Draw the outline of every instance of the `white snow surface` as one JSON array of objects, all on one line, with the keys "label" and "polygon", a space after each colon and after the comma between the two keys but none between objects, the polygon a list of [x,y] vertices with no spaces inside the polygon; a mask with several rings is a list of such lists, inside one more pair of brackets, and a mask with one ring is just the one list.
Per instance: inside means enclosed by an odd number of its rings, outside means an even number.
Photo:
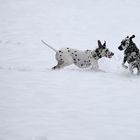
[{"label": "white snow surface", "polygon": [[[140,24],[140,0],[122,0],[0,0],[0,140],[140,140],[140,77],[130,75],[128,70],[123,69],[121,66],[123,55],[117,48],[120,44],[121,40],[128,35],[136,34],[134,41],[140,47],[140,32],[139,28]],[[41,43],[41,39],[46,41],[55,48],[70,47],[81,50],[92,49],[96,48],[98,39],[107,41],[107,47],[115,53],[115,56],[111,59],[104,58],[99,61],[99,66],[102,71],[96,72],[89,69],[80,69],[73,65],[60,70],[55,71],[50,69],[56,64],[55,53]]]}]

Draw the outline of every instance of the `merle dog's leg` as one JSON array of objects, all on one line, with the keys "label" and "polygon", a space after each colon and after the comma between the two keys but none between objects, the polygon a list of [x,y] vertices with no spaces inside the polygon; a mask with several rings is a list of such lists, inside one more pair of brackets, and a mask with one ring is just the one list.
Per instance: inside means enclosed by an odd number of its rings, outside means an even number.
[{"label": "merle dog's leg", "polygon": [[130,66],[129,70],[132,75],[134,73],[133,68],[134,67]]},{"label": "merle dog's leg", "polygon": [[133,63],[130,63],[129,66],[129,70],[131,74],[134,74],[134,68],[135,68]]},{"label": "merle dog's leg", "polygon": [[137,75],[140,75],[140,67],[138,65],[137,68]]},{"label": "merle dog's leg", "polygon": [[131,74],[135,74],[139,75],[139,71],[140,72],[137,64],[132,64],[134,63],[130,64],[130,65],[129,69]]},{"label": "merle dog's leg", "polygon": [[122,66],[127,69],[129,67],[125,65],[126,59],[127,61],[127,56],[124,56],[124,57],[123,61]]},{"label": "merle dog's leg", "polygon": [[138,69],[137,75],[140,75],[140,70]]}]

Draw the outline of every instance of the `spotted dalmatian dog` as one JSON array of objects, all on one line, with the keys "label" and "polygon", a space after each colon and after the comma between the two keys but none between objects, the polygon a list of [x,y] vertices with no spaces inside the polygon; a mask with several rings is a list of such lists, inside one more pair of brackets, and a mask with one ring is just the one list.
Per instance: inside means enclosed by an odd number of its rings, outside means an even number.
[{"label": "spotted dalmatian dog", "polygon": [[[121,51],[124,50],[124,56],[122,66],[125,68],[129,68],[130,71],[133,75],[135,70],[136,72],[136,74],[140,74],[140,54],[139,50],[136,45],[133,41],[132,39],[135,38],[135,35],[130,36],[132,37],[127,36],[126,38],[121,41],[121,45],[117,48]],[[125,65],[126,61],[128,64],[128,66]]]},{"label": "spotted dalmatian dog", "polygon": [[97,48],[94,50],[87,50],[83,51],[75,49],[69,48],[63,48],[57,51],[58,50],[56,50],[51,46],[46,43],[47,42],[42,41],[43,43],[56,52],[56,54],[55,56],[58,63],[56,63],[58,64],[51,69],[59,69],[64,67],[67,66],[74,64],[78,67],[81,68],[87,68],[91,66],[92,69],[97,70],[98,70],[99,66],[98,65],[98,60],[102,58],[103,57],[111,58],[114,54],[115,53],[111,52],[107,47],[106,49],[106,42],[104,42],[103,46],[102,44],[100,40],[98,40],[98,48]]}]

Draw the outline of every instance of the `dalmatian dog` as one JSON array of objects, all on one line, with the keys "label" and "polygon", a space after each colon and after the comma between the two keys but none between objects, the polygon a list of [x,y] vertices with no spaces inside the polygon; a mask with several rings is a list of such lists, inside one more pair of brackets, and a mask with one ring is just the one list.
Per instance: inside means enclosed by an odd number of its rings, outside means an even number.
[{"label": "dalmatian dog", "polygon": [[[128,67],[130,71],[133,75],[136,71],[136,74],[140,74],[140,55],[139,50],[136,45],[133,41],[132,39],[135,38],[135,35],[130,36],[132,37],[127,36],[126,38],[121,41],[121,45],[117,48],[121,51],[124,50],[124,56],[122,64],[123,67],[127,69]],[[125,65],[126,61],[128,64],[128,66]]]},{"label": "dalmatian dog", "polygon": [[63,48],[59,50],[54,49],[53,47],[49,45],[45,42],[42,40],[43,43],[54,51],[56,52],[56,53],[55,57],[58,63],[56,63],[58,64],[51,69],[59,69],[64,67],[67,66],[74,64],[78,67],[81,68],[87,68],[91,66],[91,69],[98,70],[99,66],[98,65],[98,60],[102,58],[102,57],[113,58],[111,57],[115,54],[112,52],[107,48],[106,47],[106,43],[105,41],[103,45],[99,39],[98,42],[98,48],[97,48],[94,50],[87,50],[83,51],[71,48]]}]

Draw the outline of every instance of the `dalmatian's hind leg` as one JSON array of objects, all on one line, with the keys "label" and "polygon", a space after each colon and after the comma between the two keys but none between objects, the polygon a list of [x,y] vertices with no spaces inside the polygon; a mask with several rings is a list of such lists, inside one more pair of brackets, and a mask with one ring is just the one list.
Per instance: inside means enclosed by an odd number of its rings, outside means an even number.
[{"label": "dalmatian's hind leg", "polygon": [[63,66],[64,62],[65,61],[58,61],[57,65],[51,68],[54,70],[59,69],[65,67]]}]

